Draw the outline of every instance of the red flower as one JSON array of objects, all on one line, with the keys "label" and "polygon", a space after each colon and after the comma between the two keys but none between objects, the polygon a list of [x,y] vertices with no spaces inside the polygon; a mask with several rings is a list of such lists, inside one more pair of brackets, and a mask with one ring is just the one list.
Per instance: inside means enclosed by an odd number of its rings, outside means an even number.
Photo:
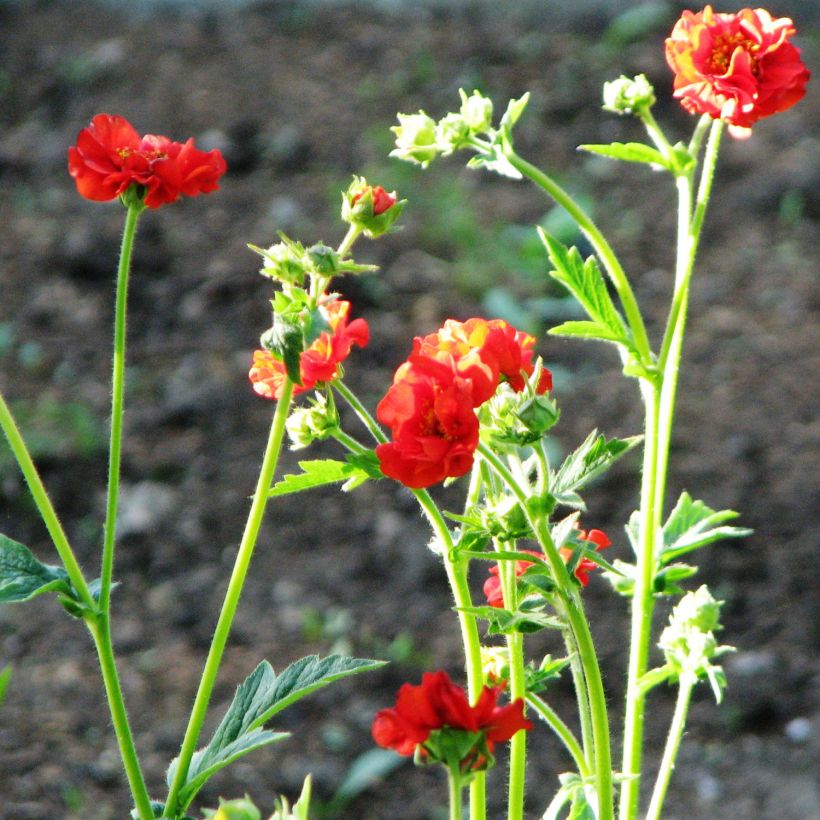
[{"label": "red flower", "polygon": [[[484,583],[483,590],[489,605],[494,607],[503,608],[504,604],[501,581],[499,574],[499,568],[496,564],[489,569],[490,576]],[[588,532],[579,529],[577,540],[595,543],[597,552],[612,545],[604,531],[593,529]],[[596,568],[597,564],[589,558],[582,557],[575,569],[574,574],[582,586],[587,586],[589,579],[588,572]],[[515,572],[516,578],[520,577],[534,562],[518,559],[515,563]],[[559,552],[566,564],[571,558],[574,550],[569,547],[560,547]],[[521,551],[544,560],[543,553],[527,550]]]},{"label": "red flower", "polygon": [[366,185],[353,195],[352,201],[355,205],[369,190],[372,194],[373,206],[373,216],[378,216],[388,210],[396,204],[397,200],[395,193],[389,193],[381,186],[371,187]]},{"label": "red flower", "polygon": [[[354,344],[364,347],[369,342],[369,329],[365,320],[360,318],[348,323],[347,317],[350,307],[350,302],[334,299],[319,307],[331,328],[331,332],[325,331],[302,353],[300,361],[300,373],[302,384],[294,386],[293,395],[312,390],[317,383],[331,381],[338,376],[338,365],[347,358]],[[249,376],[255,391],[266,398],[277,399],[281,397],[287,375],[284,363],[267,350],[256,350],[254,354],[252,367]]]},{"label": "red flower", "polygon": [[377,407],[377,419],[391,428],[393,441],[377,446],[376,451],[383,473],[415,489],[426,487],[450,477],[458,477],[470,470],[478,443],[479,423],[473,409],[472,382],[457,375],[451,367],[429,358],[413,357],[397,370],[393,384]]},{"label": "red flower", "polygon": [[[481,734],[475,747],[463,760],[469,770],[478,770],[487,766],[486,754],[492,754],[496,743],[508,740],[518,731],[532,729],[532,723],[523,716],[524,700],[519,699],[503,707],[496,705],[503,686],[492,687],[484,686],[475,705],[470,707],[466,692],[452,682],[445,671],[423,674],[421,685],[404,684],[399,690],[394,708],[384,709],[377,713],[372,726],[372,734],[377,744],[406,756],[414,754],[417,746],[427,742],[432,732],[439,730],[453,730]],[[422,749],[422,753],[437,758],[432,744]]]},{"label": "red flower", "polygon": [[765,10],[745,8],[736,13],[715,13],[708,4],[702,12],[684,11],[666,42],[666,59],[675,74],[674,94],[689,112],[708,115],[729,124],[734,136],[748,136],[750,127],[759,119],[788,109],[803,97],[810,73],[802,62],[799,50],[787,41],[795,32],[791,18],[774,18]]},{"label": "red flower", "polygon": [[[471,318],[464,322],[448,319],[439,331],[414,341],[414,354],[451,362],[459,374],[473,381],[475,406],[482,404],[494,394],[500,380],[504,379],[518,392],[524,389],[524,377],[531,375],[534,369],[532,361],[535,337],[516,329],[501,319],[487,320],[480,318]],[[551,372],[543,368],[537,389],[537,393],[544,393],[552,388]]]},{"label": "red flower", "polygon": [[100,113],[92,119],[90,126],[81,130],[76,143],[68,152],[68,168],[82,197],[97,201],[107,201],[123,195],[133,184],[144,188],[144,204],[152,209],[174,202],[180,195],[193,196],[218,189],[218,180],[226,171],[226,164],[219,150],[204,152],[195,148],[193,138],[179,144],[163,136],[147,135],[140,137],[131,124],[122,117]]}]

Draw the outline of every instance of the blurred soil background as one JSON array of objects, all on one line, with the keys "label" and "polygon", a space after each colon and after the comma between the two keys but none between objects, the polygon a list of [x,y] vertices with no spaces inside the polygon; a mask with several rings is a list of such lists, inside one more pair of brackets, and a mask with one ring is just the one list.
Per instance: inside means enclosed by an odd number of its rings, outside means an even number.
[{"label": "blurred soil background", "polygon": [[[356,248],[357,260],[381,265],[380,273],[338,285],[372,327],[372,344],[349,359],[348,380],[372,408],[416,335],[433,331],[445,317],[500,316],[540,334],[539,350],[553,371],[563,418],[555,431],[555,453],[568,453],[594,426],[613,436],[639,433],[642,421],[636,383],[623,378],[613,350],[543,336],[573,310],[547,279],[547,260],[532,226],[542,223],[571,243],[582,241],[533,186],[465,169],[466,155],[438,162],[425,172],[387,158],[396,111],[442,114],[457,106],[457,89],[480,88],[503,107],[529,89],[533,99],[516,132],[521,154],[550,170],[586,202],[621,254],[657,340],[672,283],[673,185],[659,173],[578,154],[577,144],[643,138],[635,122],[599,110],[603,81],[644,71],[658,88],[657,116],[675,139],[687,139],[694,122],[674,103],[661,43],[684,6],[673,2],[479,3],[100,3],[0,2],[0,384],[16,410],[52,497],[85,567],[95,573],[103,513],[114,270],[123,215],[119,205],[81,201],[66,170],[66,149],[96,112],[121,113],[138,129],[223,149],[230,168],[220,192],[142,216],[131,281],[126,432],[114,626],[123,685],[152,794],[164,795],[164,772],[179,745],[252,491],[274,405],[254,395],[246,379],[252,350],[269,323],[270,289],[246,243],[269,246],[280,229],[305,242],[340,240],[339,193],[357,172],[409,199],[400,232]],[[668,818],[795,820],[820,816],[817,623],[817,222],[820,212],[817,78],[798,107],[758,125],[747,143],[726,138],[693,291],[671,471],[669,503],[684,489],[716,509],[733,508],[756,534],[702,551],[698,578],[725,600],[723,640],[740,650],[725,661],[730,687],[720,709],[704,687],[697,695],[668,803]],[[427,529],[409,493],[387,482],[373,482],[350,494],[321,492],[271,503],[206,727],[210,733],[240,681],[265,657],[278,669],[304,654],[340,651],[392,661],[383,671],[330,687],[284,712],[274,728],[295,732],[291,740],[246,758],[210,782],[199,805],[248,793],[269,813],[278,792],[294,798],[309,771],[326,817],[424,820],[445,817],[446,788],[442,774],[402,764],[366,787],[347,781],[353,763],[372,748],[369,723],[402,683],[441,666],[463,681],[459,639],[443,571],[427,547]],[[90,639],[51,597],[0,610],[0,668],[13,668],[0,716],[0,817],[12,820],[125,820],[130,807]],[[626,603],[595,576],[585,594],[614,713],[619,718],[625,665]],[[609,558],[630,558],[623,526],[638,499],[638,455],[621,462],[587,494],[585,525],[606,529],[614,542]],[[0,528],[49,563],[57,560],[8,450],[0,447]],[[528,816],[540,817],[569,761],[541,726],[531,739]],[[805,62],[817,67],[819,3],[777,0],[770,11],[797,19]],[[674,698],[669,689],[650,698],[649,768],[658,758]],[[554,707],[573,715],[572,687],[564,680],[550,690]],[[561,651],[549,634],[533,641],[533,652]],[[491,777],[500,798],[505,780],[503,761]],[[294,468],[303,453],[287,453],[279,472]],[[441,497],[455,508],[456,488]]]}]

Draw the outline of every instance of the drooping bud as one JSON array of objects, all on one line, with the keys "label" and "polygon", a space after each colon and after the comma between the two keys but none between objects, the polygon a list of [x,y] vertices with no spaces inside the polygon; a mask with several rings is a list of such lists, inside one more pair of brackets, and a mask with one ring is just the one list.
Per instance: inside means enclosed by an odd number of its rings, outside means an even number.
[{"label": "drooping bud", "polygon": [[326,396],[321,393],[316,393],[314,397],[309,400],[309,405],[294,408],[286,421],[286,429],[291,442],[291,450],[304,449],[314,442],[329,438],[339,426],[339,416],[335,406],[329,405]]}]

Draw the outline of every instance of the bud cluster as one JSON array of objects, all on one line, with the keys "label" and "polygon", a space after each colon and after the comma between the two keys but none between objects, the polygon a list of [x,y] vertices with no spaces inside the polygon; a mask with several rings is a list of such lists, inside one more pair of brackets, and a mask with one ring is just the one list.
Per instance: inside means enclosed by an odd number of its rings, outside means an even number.
[{"label": "bud cluster", "polygon": [[652,107],[656,100],[653,87],[644,74],[640,74],[631,79],[623,75],[616,80],[606,82],[603,89],[604,109],[619,114],[637,114]]}]

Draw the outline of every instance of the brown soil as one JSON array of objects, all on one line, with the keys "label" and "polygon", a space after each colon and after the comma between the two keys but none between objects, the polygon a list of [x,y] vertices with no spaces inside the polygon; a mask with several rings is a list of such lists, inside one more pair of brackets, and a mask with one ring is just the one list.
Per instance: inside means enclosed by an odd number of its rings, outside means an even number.
[{"label": "brown soil", "polygon": [[[353,174],[377,169],[388,190],[407,178],[407,169],[385,160],[396,110],[446,112],[460,87],[478,85],[500,103],[529,89],[534,99],[518,130],[521,152],[597,198],[598,221],[614,238],[657,336],[671,281],[671,187],[659,175],[580,158],[576,144],[640,137],[633,125],[598,110],[601,83],[621,73],[646,72],[659,89],[658,117],[683,137],[692,123],[671,101],[660,41],[676,14],[636,42],[606,45],[604,17],[494,16],[452,11],[383,16],[360,7],[321,9],[273,1],[234,12],[161,10],[138,17],[83,1],[0,4],[0,271],[0,383],[6,396],[39,403],[39,467],[84,565],[94,568],[101,540],[113,279],[122,209],[79,200],[65,169],[65,151],[97,112],[122,113],[140,129],[223,148],[231,169],[220,192],[143,217],[132,281],[123,504],[132,515],[119,545],[114,620],[122,679],[150,788],[161,797],[167,763],[176,754],[244,518],[273,406],[251,393],[245,375],[254,343],[269,321],[269,290],[246,243],[269,245],[280,228],[305,241],[339,241],[338,192]],[[735,508],[756,534],[703,552],[699,577],[725,601],[723,639],[740,650],[726,662],[730,686],[722,708],[699,691],[670,795],[668,817],[794,820],[818,816],[817,627],[817,424],[813,403],[818,366],[817,289],[812,255],[820,212],[816,92],[789,113],[760,124],[750,142],[726,144],[693,294],[670,483],[670,500],[684,488],[716,509]],[[201,806],[247,792],[268,812],[277,792],[295,796],[305,774],[313,772],[318,800],[329,801],[355,757],[371,748],[369,722],[402,683],[438,666],[462,676],[459,643],[444,576],[411,496],[381,481],[347,494],[317,492],[271,506],[214,699],[210,730],[241,679],[264,657],[279,668],[303,654],[339,651],[397,659],[382,672],[335,685],[284,713],[276,728],[295,732],[287,743],[245,758],[203,791]],[[130,807],[89,639],[52,599],[0,609],[0,664],[14,671],[0,715],[0,818],[124,820]],[[483,310],[458,273],[465,246],[424,226],[451,218],[424,212],[409,202],[402,232],[357,249],[358,260],[381,264],[381,274],[341,285],[371,326],[372,342],[347,368],[350,384],[373,406],[415,335]],[[555,446],[567,451],[595,425],[611,435],[633,435],[641,426],[636,384],[621,377],[614,354],[594,346],[546,339],[538,347],[556,373],[563,415]],[[464,170],[461,158],[436,165],[412,182],[421,193],[455,188],[476,205],[485,231],[506,220],[526,227],[540,220],[548,203],[526,185]],[[331,814],[340,818],[437,818],[447,797],[441,776],[406,765]],[[624,666],[625,604],[596,577],[585,594],[614,711],[619,713]],[[631,457],[588,493],[587,523],[612,533],[612,557],[629,557],[622,526],[637,502],[638,460]],[[0,458],[1,531],[27,544],[45,561],[57,560],[15,468]],[[528,816],[539,817],[568,762],[546,731],[533,733]],[[649,767],[660,752],[672,702],[672,691],[652,696]],[[572,689],[564,681],[554,688],[555,708],[572,715]],[[818,51],[809,38],[802,42],[809,64]],[[513,287],[508,269],[489,273]],[[558,651],[545,637],[533,651]],[[502,792],[503,765],[491,781]]]}]

